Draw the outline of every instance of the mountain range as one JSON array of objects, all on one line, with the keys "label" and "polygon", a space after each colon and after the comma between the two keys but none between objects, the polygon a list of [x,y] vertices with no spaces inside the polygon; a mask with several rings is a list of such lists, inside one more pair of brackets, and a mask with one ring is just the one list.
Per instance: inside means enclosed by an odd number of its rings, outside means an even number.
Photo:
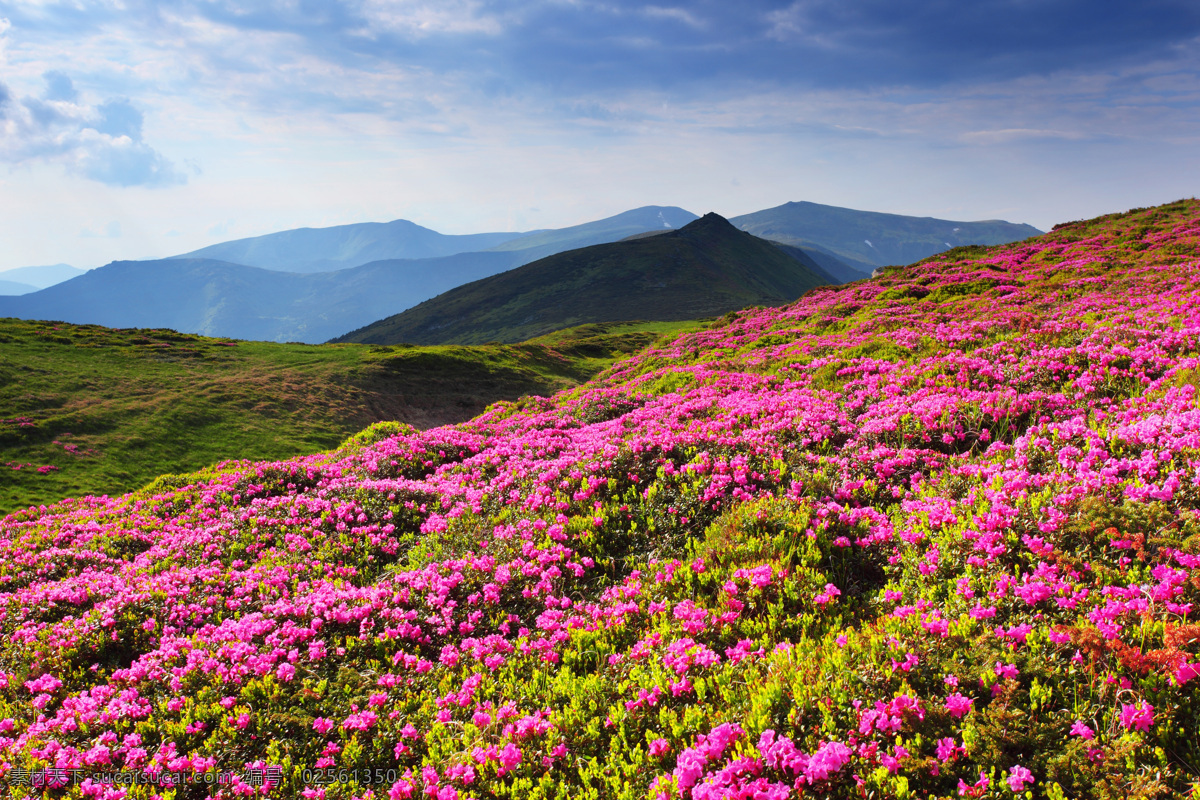
[{"label": "mountain range", "polygon": [[174,257],[210,259],[280,271],[305,273],[341,270],[380,260],[437,258],[462,253],[494,250],[514,254],[510,261],[515,266],[568,249],[612,241],[647,230],[678,227],[696,219],[696,215],[677,207],[646,206],[600,220],[560,229],[521,233],[503,232],[466,235],[445,235],[406,220],[397,220],[387,223],[362,223],[317,229],[302,228],[217,244]]},{"label": "mountain range", "polygon": [[514,343],[579,324],[645,319],[671,321],[712,317],[752,305],[781,305],[818,286],[840,283],[798,248],[779,246],[737,229],[712,212],[680,229],[567,251],[454,289],[405,311],[334,340],[376,344],[478,344],[490,341]]},{"label": "mountain range", "polygon": [[425,259],[379,261],[337,272],[303,273],[275,271],[209,259],[197,258],[116,262],[34,294],[0,299],[0,316],[97,324],[112,327],[168,328],[183,332],[253,340],[319,343],[460,285],[513,267],[510,253],[472,253]]},{"label": "mountain range", "polygon": [[[556,230],[445,235],[404,220],[286,231],[218,244],[166,259],[147,261],[117,261],[40,290],[0,298],[0,316],[132,327],[171,328],[182,332],[273,341],[321,342],[382,320],[459,286],[564,252],[648,233],[678,230],[699,217],[679,207],[647,206],[600,220]],[[934,254],[949,245],[1011,241],[1038,233],[1029,226],[1001,222],[965,223],[857,211],[807,203],[793,203],[733,218],[731,222],[751,234],[794,248],[788,255],[812,262],[834,283],[863,279],[892,253],[903,254],[898,263]],[[48,268],[23,268],[0,273],[0,279],[36,286],[26,270]],[[860,235],[871,244],[855,245]]]},{"label": "mountain range", "polygon": [[806,202],[790,202],[780,206],[731,218],[732,224],[757,236],[808,249],[817,248],[860,270],[871,272],[875,267],[913,263],[941,251],[964,245],[991,245],[1008,243],[1038,235],[1043,232],[1027,224],[1015,224],[1000,220],[965,222],[855,210]]}]

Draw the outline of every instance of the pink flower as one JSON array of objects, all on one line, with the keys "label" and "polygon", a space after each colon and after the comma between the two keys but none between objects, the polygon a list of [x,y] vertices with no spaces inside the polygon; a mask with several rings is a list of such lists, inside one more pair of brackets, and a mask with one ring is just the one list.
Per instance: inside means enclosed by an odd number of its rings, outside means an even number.
[{"label": "pink flower", "polygon": [[841,595],[840,589],[833,584],[827,583],[823,592],[814,597],[814,602],[816,605],[823,606],[831,602],[837,597]]},{"label": "pink flower", "polygon": [[1007,782],[1011,790],[1015,793],[1023,790],[1026,784],[1034,782],[1034,778],[1031,772],[1027,769],[1017,764],[1010,770]]},{"label": "pink flower", "polygon": [[518,765],[522,759],[522,751],[514,744],[509,742],[498,752],[498,759],[502,766],[500,774],[510,771]]},{"label": "pink flower", "polygon": [[669,753],[671,749],[669,744],[666,739],[659,738],[650,743],[649,749],[649,755],[653,757],[658,757]]},{"label": "pink flower", "polygon": [[1073,735],[1078,736],[1086,740],[1092,740],[1095,735],[1093,729],[1092,729],[1082,721],[1076,720],[1073,724],[1070,733]]},{"label": "pink flower", "polygon": [[412,782],[405,778],[393,784],[389,791],[388,796],[389,800],[407,800],[412,797],[415,788]]},{"label": "pink flower", "polygon": [[994,672],[999,677],[1007,679],[1015,679],[1020,672],[1014,664],[1005,664],[998,662],[994,666]]},{"label": "pink flower", "polygon": [[1184,663],[1176,669],[1174,675],[1176,682],[1180,685],[1184,685],[1189,681],[1200,676],[1200,663]]},{"label": "pink flower", "polygon": [[352,714],[343,721],[342,726],[344,730],[367,730],[374,726],[378,718],[376,712],[365,710],[360,712]]},{"label": "pink flower", "polygon": [[1131,730],[1149,731],[1154,722],[1154,707],[1143,700],[1135,705],[1123,704],[1120,719],[1122,726]]},{"label": "pink flower", "polygon": [[961,753],[965,753],[964,749],[956,744],[955,738],[947,737],[937,741],[936,754],[938,760],[944,762],[952,759]]},{"label": "pink flower", "polygon": [[[825,742],[813,753],[804,772],[805,779],[809,784],[828,779],[839,771],[851,761],[852,751],[845,745],[839,742]],[[901,757],[898,751],[896,756]]]},{"label": "pink flower", "polygon": [[973,698],[968,698],[957,692],[946,697],[945,707],[950,714],[956,718],[961,718],[971,710],[974,700]]},{"label": "pink flower", "polygon": [[63,685],[63,681],[52,675],[47,673],[34,680],[26,681],[24,685],[31,693],[54,692]]},{"label": "pink flower", "polygon": [[318,718],[313,721],[313,726],[314,730],[321,734],[325,734],[334,728],[334,724],[329,718]]}]

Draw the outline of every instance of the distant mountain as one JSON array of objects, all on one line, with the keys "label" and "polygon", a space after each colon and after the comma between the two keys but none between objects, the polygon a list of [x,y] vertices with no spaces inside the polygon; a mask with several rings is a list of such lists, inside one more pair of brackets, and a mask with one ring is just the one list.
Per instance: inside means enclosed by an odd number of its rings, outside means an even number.
[{"label": "distant mountain", "polygon": [[498,251],[522,251],[522,263],[529,263],[549,255],[596,244],[615,242],[640,233],[665,231],[681,227],[699,218],[694,213],[677,207],[645,206],[607,218],[571,227],[536,232],[513,239],[491,249]]},{"label": "distant mountain", "polygon": [[376,260],[356,266],[311,273],[278,267],[289,253],[297,257],[289,266],[311,269],[322,263],[340,264],[393,248],[409,252],[495,244],[496,238],[518,234],[484,234],[448,237],[404,221],[291,231],[208,247],[201,251],[277,265],[272,269],[227,259],[182,257],[140,262],[116,262],[50,288],[16,297],[0,298],[0,315],[122,327],[163,327],[196,334],[273,341],[320,342],[408,308],[452,288],[525,264],[545,253],[613,239],[666,224],[682,224],[696,217],[683,209],[647,207],[570,228],[529,234],[525,247],[457,253],[437,257]]},{"label": "distant mountain", "polygon": [[560,229],[528,232],[500,232],[465,235],[445,235],[406,220],[383,223],[364,223],[323,228],[301,228],[216,244],[171,258],[203,258],[280,271],[309,273],[341,270],[380,260],[433,258],[480,251],[521,252],[513,264],[525,264],[554,253],[598,243],[616,241],[628,235],[650,230],[679,227],[697,218],[693,213],[675,207],[646,206],[604,219]]},{"label": "distant mountain", "polygon": [[815,272],[829,276],[829,283],[839,284],[848,283],[869,278],[871,272],[856,268],[829,253],[811,245],[804,248],[793,245],[772,241],[771,243],[793,258],[811,267]]},{"label": "distant mountain", "polygon": [[22,283],[15,281],[0,279],[0,295],[22,295],[31,292],[37,291],[38,287],[26,283]]},{"label": "distant mountain", "polygon": [[739,228],[760,237],[810,249],[815,245],[860,271],[870,272],[874,267],[909,264],[953,247],[973,244],[990,245],[1007,243],[1038,235],[1043,232],[1027,224],[1016,224],[998,220],[963,222],[855,210],[806,202],[790,202],[777,207],[731,218],[730,222]]},{"label": "distant mountain", "polygon": [[301,228],[216,244],[174,257],[178,259],[199,258],[216,260],[281,271],[307,273],[341,270],[380,260],[436,258],[462,253],[486,250],[511,239],[526,235],[516,232],[445,235],[406,220],[396,220],[388,223],[365,223],[319,228]]},{"label": "distant mountain", "polygon": [[[735,297],[750,304],[790,299],[787,292],[729,284],[704,294],[700,274],[715,275],[738,259],[729,251],[710,264],[685,232],[698,217],[678,207],[647,206],[595,221],[556,230],[447,236],[404,220],[289,231],[214,245],[194,252],[208,257],[179,257],[147,262],[119,262],[86,272],[64,264],[13,269],[0,274],[1,315],[126,327],[166,327],[189,333],[277,341],[320,342],[395,315],[453,288],[555,255],[636,237],[621,246],[635,246],[627,271],[608,270],[645,289],[637,302],[608,297],[611,289],[581,284],[594,268],[572,258],[557,262],[557,269],[583,269],[581,276],[541,274],[557,287],[567,277],[589,294],[582,317],[568,313],[565,296],[558,311],[538,306],[530,297],[509,299],[531,319],[518,323],[502,315],[487,323],[509,340],[585,321],[612,321],[637,318],[680,319],[700,313],[698,308],[736,308]],[[878,265],[915,261],[954,245],[1011,241],[1038,233],[1033,227],[1002,222],[956,222],[857,211],[809,203],[790,203],[730,220],[752,234],[779,243],[777,248],[757,239],[757,253],[772,252],[773,263],[786,256],[822,283],[860,280]],[[694,269],[695,275],[674,274],[661,288],[647,283],[635,273],[655,274],[669,263]],[[681,254],[662,264],[646,262],[666,241]],[[471,337],[461,328],[453,341],[486,341],[501,334]],[[655,304],[680,302],[673,316],[663,317]],[[557,288],[539,293],[549,299]]]},{"label": "distant mountain", "polygon": [[769,242],[740,231],[717,214],[709,214],[675,231],[613,243],[596,245],[553,255],[513,270],[462,286],[406,311],[340,337],[333,341],[381,344],[515,342],[583,323],[642,319],[668,321],[702,318],[753,305],[777,305],[792,301],[811,288],[831,282],[829,276],[815,271]]},{"label": "distant mountain", "polygon": [[[30,286],[32,290],[44,288],[81,275],[87,271],[62,263],[52,265],[21,267],[0,271],[0,281],[15,282]],[[14,294],[19,292],[1,292],[5,294]]]},{"label": "distant mountain", "polygon": [[115,262],[58,285],[21,297],[0,297],[0,316],[122,327],[170,328],[182,332],[246,339],[318,343],[455,287],[512,267],[512,253],[471,253],[431,259],[381,261],[337,272],[301,274],[268,270],[209,259],[174,259]]}]

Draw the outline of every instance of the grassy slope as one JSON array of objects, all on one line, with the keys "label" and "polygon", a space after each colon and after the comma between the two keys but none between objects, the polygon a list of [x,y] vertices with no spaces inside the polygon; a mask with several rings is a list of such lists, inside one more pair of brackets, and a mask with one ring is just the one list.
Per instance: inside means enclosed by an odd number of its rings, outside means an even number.
[{"label": "grassy slope", "polygon": [[408,310],[340,337],[337,341],[434,343],[439,342],[478,343],[489,341],[519,341],[565,327],[592,322],[642,319],[683,320],[714,316],[755,304],[780,305],[829,280],[770,244],[739,231],[715,215],[709,215],[678,230],[661,235],[577,249],[551,256],[520,268],[461,286]]},{"label": "grassy slope", "polygon": [[591,377],[617,358],[641,349],[669,325],[592,326],[522,345],[387,347],[355,345],[302,345],[214,339],[159,330],[129,330],[0,319],[0,490],[0,513],[73,496],[132,491],[161,473],[187,472],[229,458],[276,459],[329,449],[349,435],[379,420],[401,420],[421,428],[469,419],[495,401],[550,394]]}]

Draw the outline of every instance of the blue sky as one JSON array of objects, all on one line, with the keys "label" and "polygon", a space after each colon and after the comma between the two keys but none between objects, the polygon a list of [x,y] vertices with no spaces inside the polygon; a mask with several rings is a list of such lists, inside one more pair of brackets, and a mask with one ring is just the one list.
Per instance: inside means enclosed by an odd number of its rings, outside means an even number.
[{"label": "blue sky", "polygon": [[1200,193],[1200,5],[1193,0],[936,0],[827,0],[690,2],[419,0],[199,0],[175,3],[140,0],[0,0],[0,268],[60,262],[93,267],[115,259],[166,256],[224,240],[289,228],[405,218],[446,233],[562,227],[653,203],[733,216],[795,200],[950,219],[1001,218],[1040,226]]}]

